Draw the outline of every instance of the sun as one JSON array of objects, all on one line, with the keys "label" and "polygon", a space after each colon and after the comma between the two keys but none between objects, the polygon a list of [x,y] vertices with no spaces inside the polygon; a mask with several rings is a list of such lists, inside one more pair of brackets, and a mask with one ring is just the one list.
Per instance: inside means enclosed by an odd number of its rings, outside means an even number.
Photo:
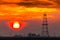
[{"label": "sun", "polygon": [[21,28],[20,23],[18,22],[14,22],[13,25],[13,29],[18,30]]},{"label": "sun", "polygon": [[8,21],[8,25],[10,29],[14,31],[18,31],[22,30],[23,27],[26,26],[26,23],[22,21],[17,20],[19,21],[14,20],[12,21]]},{"label": "sun", "polygon": [[14,28],[20,28],[20,26],[19,22],[14,22],[13,27]]}]

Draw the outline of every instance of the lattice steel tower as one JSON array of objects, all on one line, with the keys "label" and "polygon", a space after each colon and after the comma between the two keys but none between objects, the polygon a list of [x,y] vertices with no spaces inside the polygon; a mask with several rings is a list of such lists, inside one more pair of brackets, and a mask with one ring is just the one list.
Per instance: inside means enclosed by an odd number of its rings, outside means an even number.
[{"label": "lattice steel tower", "polygon": [[42,36],[45,37],[49,37],[48,26],[47,14],[45,13],[43,14],[43,18],[42,29]]}]

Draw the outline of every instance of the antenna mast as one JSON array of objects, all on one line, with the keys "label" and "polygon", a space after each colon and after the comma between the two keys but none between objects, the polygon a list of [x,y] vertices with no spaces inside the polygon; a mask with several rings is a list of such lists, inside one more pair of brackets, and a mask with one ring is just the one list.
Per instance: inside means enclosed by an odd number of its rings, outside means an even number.
[{"label": "antenna mast", "polygon": [[42,36],[45,37],[49,37],[48,26],[47,14],[45,13],[43,14],[43,18],[42,29]]}]

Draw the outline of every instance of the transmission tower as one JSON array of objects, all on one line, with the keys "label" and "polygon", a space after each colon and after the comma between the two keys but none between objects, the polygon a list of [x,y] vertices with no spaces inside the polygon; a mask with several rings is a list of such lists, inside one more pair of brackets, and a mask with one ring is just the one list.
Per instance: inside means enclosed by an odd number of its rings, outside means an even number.
[{"label": "transmission tower", "polygon": [[49,37],[48,26],[47,14],[45,13],[43,14],[43,18],[42,29],[42,36],[45,37]]}]

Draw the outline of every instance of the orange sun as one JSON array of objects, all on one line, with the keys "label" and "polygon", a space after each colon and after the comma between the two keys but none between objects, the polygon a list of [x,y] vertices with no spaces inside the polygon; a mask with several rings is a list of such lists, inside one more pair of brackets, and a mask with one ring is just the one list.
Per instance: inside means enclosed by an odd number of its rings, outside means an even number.
[{"label": "orange sun", "polygon": [[13,25],[12,29],[13,28],[15,30],[19,30],[21,27],[19,22],[14,22]]},{"label": "orange sun", "polygon": [[13,27],[14,28],[20,28],[20,26],[19,22],[14,22]]},{"label": "orange sun", "polygon": [[8,21],[8,25],[10,29],[11,28],[13,30],[18,31],[22,29],[26,24],[25,22],[19,21]]}]

